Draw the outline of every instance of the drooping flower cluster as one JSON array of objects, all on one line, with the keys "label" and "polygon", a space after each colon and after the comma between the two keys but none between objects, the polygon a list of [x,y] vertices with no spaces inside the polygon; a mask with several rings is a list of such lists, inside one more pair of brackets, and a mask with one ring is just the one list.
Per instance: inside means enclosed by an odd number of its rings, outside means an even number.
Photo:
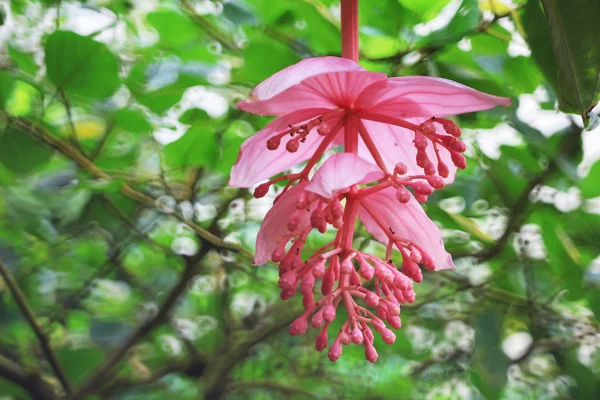
[{"label": "drooping flower cluster", "polygon": [[[448,80],[421,76],[389,78],[384,74],[367,71],[351,60],[334,57],[323,57],[304,60],[275,74],[256,87],[249,99],[238,104],[241,109],[257,114],[279,116],[244,143],[231,174],[230,186],[250,187],[269,179],[255,188],[254,196],[264,197],[273,183],[283,181],[288,183],[264,219],[257,238],[255,264],[261,265],[270,260],[279,264],[281,299],[290,299],[299,288],[305,311],[289,328],[292,335],[304,334],[309,324],[321,330],[316,339],[316,349],[322,352],[329,344],[328,327],[335,320],[340,303],[345,307],[346,318],[329,349],[329,357],[332,362],[340,358],[343,344],[364,344],[367,361],[376,362],[377,353],[373,345],[374,329],[386,343],[394,343],[395,335],[389,328],[400,329],[400,304],[415,301],[413,283],[422,281],[421,265],[430,270],[454,269],[451,256],[445,251],[440,230],[427,216],[420,205],[433,191],[453,182],[457,168],[466,168],[461,129],[446,116],[488,109],[498,105],[508,106],[511,100],[486,94]],[[388,248],[384,260],[352,247],[356,218],[362,222],[370,234]],[[303,248],[309,233],[314,230],[324,233],[329,228],[337,231],[333,241],[309,256],[304,255]],[[328,158],[313,175],[313,169],[326,151],[335,146],[343,146],[343,151]],[[306,165],[300,172],[277,175],[304,161]],[[400,268],[392,262],[391,251],[399,251],[403,258]],[[320,286],[321,298],[315,299],[315,286]],[[363,284],[368,281],[374,281],[371,291]]]}]

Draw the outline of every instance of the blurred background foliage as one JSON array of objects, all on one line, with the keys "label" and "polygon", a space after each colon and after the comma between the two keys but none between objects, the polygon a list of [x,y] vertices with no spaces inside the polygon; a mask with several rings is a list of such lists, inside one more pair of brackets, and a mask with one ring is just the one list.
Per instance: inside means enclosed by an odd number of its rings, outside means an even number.
[{"label": "blurred background foliage", "polygon": [[[304,57],[340,54],[339,4],[334,0],[88,0],[0,0],[0,345],[0,399],[452,399],[600,399],[600,243],[600,135],[592,109],[598,100],[600,9],[598,0],[361,0],[360,5],[361,62],[366,68],[394,75],[429,75],[449,78],[487,92],[513,98],[512,107],[458,117],[469,145],[469,167],[458,175],[456,183],[430,197],[426,211],[439,224],[458,269],[427,275],[417,289],[417,302],[402,308],[404,325],[394,345],[379,344],[379,362],[367,364],[360,346],[349,347],[334,365],[313,349],[315,331],[301,337],[289,337],[287,327],[300,311],[300,300],[279,301],[275,266],[252,267],[252,253],[256,232],[276,193],[256,201],[245,191],[225,187],[241,143],[270,120],[241,112],[234,106],[261,80]],[[360,227],[360,240],[374,252],[382,251]],[[315,247],[327,241],[326,234],[309,243]]]}]

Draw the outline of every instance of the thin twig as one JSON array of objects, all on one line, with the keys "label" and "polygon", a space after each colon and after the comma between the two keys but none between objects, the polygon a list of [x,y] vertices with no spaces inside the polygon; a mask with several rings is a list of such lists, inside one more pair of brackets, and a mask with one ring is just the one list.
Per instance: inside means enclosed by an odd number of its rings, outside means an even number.
[{"label": "thin twig", "polygon": [[16,363],[1,355],[0,356],[0,376],[3,377],[20,386],[30,394],[31,394],[32,398],[42,400],[55,400],[58,398],[54,394],[54,388],[39,375],[36,373],[28,371]]},{"label": "thin twig", "polygon": [[71,385],[54,352],[47,337],[37,319],[24,294],[21,290],[16,281],[2,260],[0,258],[0,274],[6,283],[16,302],[35,334],[39,342],[43,352],[53,371],[60,382],[64,390],[67,394],[71,394]]}]

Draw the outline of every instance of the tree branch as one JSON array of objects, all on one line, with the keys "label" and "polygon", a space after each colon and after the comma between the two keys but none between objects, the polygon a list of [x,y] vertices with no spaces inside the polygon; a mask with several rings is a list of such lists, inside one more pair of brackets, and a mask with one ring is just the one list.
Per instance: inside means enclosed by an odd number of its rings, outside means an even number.
[{"label": "tree branch", "polygon": [[64,390],[67,394],[71,394],[71,385],[56,356],[51,346],[48,338],[44,332],[28,302],[25,296],[18,285],[16,281],[2,260],[0,258],[0,274],[6,283],[16,302],[35,334],[39,342],[43,352],[54,373],[60,382]]},{"label": "tree branch", "polygon": [[[10,121],[16,124],[25,131],[25,132],[71,159],[97,179],[112,180],[111,176],[100,169],[88,158],[76,148],[52,135],[45,130],[34,123],[23,118],[16,118],[4,113],[3,113]],[[179,212],[175,211],[170,214],[188,226],[202,239],[210,243],[215,247],[230,250],[245,255],[246,257],[253,258],[252,252],[236,244],[227,242],[191,221],[187,220]],[[156,204],[155,200],[147,195],[136,190],[128,184],[124,184],[121,188],[122,193],[128,197],[150,208],[155,208]]]},{"label": "tree branch", "polygon": [[27,371],[17,364],[1,355],[0,356],[0,376],[5,378],[20,386],[30,394],[34,399],[43,400],[55,400],[58,398],[53,394],[55,389],[38,374]]},{"label": "tree branch", "polygon": [[72,400],[77,400],[84,399],[86,396],[97,392],[108,378],[113,370],[123,359],[131,348],[155,328],[161,324],[171,311],[179,298],[186,288],[189,280],[197,273],[196,268],[199,262],[210,250],[212,246],[206,244],[196,256],[186,258],[186,266],[177,284],[172,288],[155,317],[142,324],[130,335],[126,341],[122,344],[112,353],[101,367],[78,388],[70,398]]},{"label": "tree branch", "polygon": [[301,395],[308,398],[315,399],[330,399],[330,397],[317,394],[301,387],[279,382],[267,380],[255,380],[251,381],[245,380],[247,381],[240,381],[229,384],[225,387],[225,391],[229,392],[240,391],[248,389],[265,389],[273,391],[277,391],[289,395]]}]

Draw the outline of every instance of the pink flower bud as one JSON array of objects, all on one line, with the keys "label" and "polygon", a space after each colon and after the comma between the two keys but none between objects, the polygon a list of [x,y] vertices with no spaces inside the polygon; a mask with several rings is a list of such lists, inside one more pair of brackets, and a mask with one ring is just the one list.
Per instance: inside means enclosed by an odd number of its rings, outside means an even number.
[{"label": "pink flower bud", "polygon": [[341,203],[336,199],[334,199],[333,202],[331,209],[332,216],[336,219],[339,219],[343,214],[343,207]]},{"label": "pink flower bud", "polygon": [[351,273],[350,280],[350,285],[356,286],[360,286],[362,283],[360,277],[356,271],[356,270],[353,269]]},{"label": "pink flower bud", "polygon": [[396,316],[400,315],[400,309],[398,305],[394,304],[392,304],[388,302],[387,305],[387,314],[392,316]]},{"label": "pink flower bud", "polygon": [[320,126],[317,130],[318,134],[322,136],[327,136],[330,132],[330,128],[327,126]]},{"label": "pink flower bud", "polygon": [[271,184],[269,183],[265,183],[256,187],[254,191],[254,197],[257,198],[261,198],[265,196],[268,192]]},{"label": "pink flower bud", "polygon": [[399,175],[403,175],[407,173],[408,168],[407,168],[406,164],[400,162],[395,165],[394,172]]},{"label": "pink flower bud", "polygon": [[285,256],[285,242],[284,242],[278,246],[272,253],[271,256],[271,260],[276,263],[278,263],[282,261]]},{"label": "pink flower bud", "polygon": [[409,290],[407,290],[403,291],[403,295],[405,299],[408,303],[413,303],[416,297],[416,296],[413,290],[411,289]]},{"label": "pink flower bud", "polygon": [[397,301],[402,304],[406,302],[405,298],[404,300],[403,292],[401,289],[397,288],[395,288],[394,292],[394,296]]},{"label": "pink flower bud", "polygon": [[318,229],[320,233],[324,233],[326,230],[326,223],[324,213],[322,209],[318,208],[316,208],[312,213],[310,218],[311,226],[316,229]]},{"label": "pink flower bud", "polygon": [[420,125],[420,129],[423,134],[428,135],[432,135],[436,133],[436,129],[434,125],[430,122],[424,122],[424,123]]},{"label": "pink flower bud", "polygon": [[359,326],[354,326],[356,327],[352,330],[351,337],[352,342],[356,344],[362,343],[364,339],[363,337],[363,333],[361,331],[358,327]]},{"label": "pink flower bud", "polygon": [[457,167],[461,169],[465,169],[467,165],[465,157],[461,154],[457,152],[453,151],[451,151],[451,157],[452,161],[455,165]]},{"label": "pink flower bud", "polygon": [[298,150],[299,146],[300,136],[298,136],[288,141],[286,145],[286,150],[291,153],[295,153]]},{"label": "pink flower bud", "polygon": [[441,189],[445,186],[444,181],[442,177],[437,175],[435,176],[429,176],[427,179],[428,183],[434,188],[437,189]]},{"label": "pink flower bud", "polygon": [[347,257],[343,259],[341,263],[340,270],[341,273],[346,275],[351,274],[351,273],[354,269],[354,267],[350,258],[351,257]]},{"label": "pink flower bud", "polygon": [[315,304],[314,299],[314,295],[312,292],[308,292],[303,295],[303,302],[302,300],[303,307],[306,311],[307,310],[311,309],[314,305]]},{"label": "pink flower bud", "polygon": [[428,198],[428,196],[420,193],[416,193],[418,194],[415,194],[415,198],[418,202],[423,203],[427,202]]},{"label": "pink flower bud", "polygon": [[267,140],[267,146],[268,150],[275,150],[279,147],[281,140],[281,136],[276,136]]},{"label": "pink flower bud", "polygon": [[424,171],[426,175],[430,176],[435,174],[436,172],[436,168],[434,164],[430,162],[424,167]]},{"label": "pink flower bud", "polygon": [[443,178],[447,178],[449,175],[449,170],[447,165],[440,160],[438,162],[438,171],[439,175]]},{"label": "pink flower bud", "polygon": [[389,316],[386,320],[391,327],[395,329],[400,329],[401,327],[401,321],[400,317],[396,316]]},{"label": "pink flower bud", "polygon": [[301,335],[305,333],[307,329],[308,323],[308,314],[303,314],[302,316],[293,321],[294,322],[290,325],[290,329],[289,331],[291,336]]},{"label": "pink flower bud", "polygon": [[325,269],[326,259],[320,259],[312,268],[312,273],[315,278],[319,279],[323,278],[323,277],[325,273]]},{"label": "pink flower bud", "polygon": [[419,134],[416,134],[413,142],[416,149],[421,151],[424,150],[427,146],[427,139],[423,136]]},{"label": "pink flower bud", "polygon": [[295,202],[295,205],[297,209],[301,210],[305,209],[308,205],[309,200],[307,192],[303,191],[298,194],[298,195]]},{"label": "pink flower bud", "polygon": [[418,194],[429,195],[433,193],[433,188],[427,183],[421,181],[417,181],[419,182],[416,182],[411,185],[416,192],[418,192]]},{"label": "pink flower bud", "polygon": [[422,255],[420,251],[415,247],[410,246],[410,259],[417,264],[421,262],[422,258]]},{"label": "pink flower bud", "polygon": [[371,280],[373,277],[374,273],[374,269],[367,261],[363,260],[362,260],[360,265],[359,272],[363,278],[367,280]]},{"label": "pink flower bud", "polygon": [[396,191],[396,196],[398,200],[402,203],[406,203],[410,201],[411,195],[410,193],[406,188],[402,187],[398,187]]},{"label": "pink flower bud", "polygon": [[376,350],[373,346],[372,344],[367,341],[365,341],[365,356],[368,361],[372,363],[374,363],[377,361],[378,355]]},{"label": "pink flower bud", "polygon": [[287,300],[291,298],[294,295],[295,291],[295,286],[293,289],[285,290],[281,290],[280,294],[280,298],[283,300]]},{"label": "pink flower bud", "polygon": [[340,357],[342,353],[342,346],[339,340],[339,339],[334,341],[328,352],[328,357],[331,362],[333,362],[337,361]]},{"label": "pink flower bud", "polygon": [[390,330],[388,329],[384,329],[381,333],[381,334],[383,341],[387,344],[392,344],[394,343],[396,339],[396,335]]},{"label": "pink flower bud", "polygon": [[290,232],[292,232],[296,230],[300,222],[300,218],[296,215],[293,215],[288,221],[287,227]]},{"label": "pink flower bud", "polygon": [[324,307],[323,312],[323,317],[325,321],[329,323],[330,322],[334,321],[336,316],[336,312],[334,306],[331,304],[329,304]]},{"label": "pink flower bud", "polygon": [[348,345],[351,341],[351,339],[349,335],[344,331],[339,333],[338,338],[341,344],[346,345]]},{"label": "pink flower bud", "polygon": [[305,274],[301,281],[301,287],[300,292],[303,294],[312,293],[315,283],[315,278],[313,274],[309,271],[309,272]]},{"label": "pink flower bud", "polygon": [[378,296],[374,293],[370,291],[368,291],[365,297],[365,300],[366,304],[370,307],[376,307],[379,303],[379,296]]},{"label": "pink flower bud", "polygon": [[398,271],[395,275],[394,278],[394,285],[402,290],[408,288],[410,284],[410,280],[402,273]]},{"label": "pink flower bud", "polygon": [[447,133],[455,137],[460,137],[461,135],[461,130],[453,121],[444,119],[441,122],[442,126]]},{"label": "pink flower bud", "polygon": [[374,336],[372,331],[370,328],[366,327],[363,332],[365,339],[372,343],[374,339]]},{"label": "pink flower bud", "polygon": [[323,277],[321,284],[321,291],[323,295],[327,295],[327,294],[331,293],[332,290],[335,282],[335,277],[334,272],[332,266],[330,266]]},{"label": "pink flower bud", "polygon": [[380,302],[377,307],[376,310],[377,314],[380,318],[385,319],[387,318],[387,307],[381,302]]},{"label": "pink flower bud", "polygon": [[321,309],[315,313],[312,317],[311,321],[311,325],[313,328],[317,328],[322,326],[323,322],[323,309]]},{"label": "pink flower bud", "polygon": [[326,328],[320,332],[316,339],[315,346],[317,351],[321,351],[325,349],[327,347],[328,343],[328,337]]},{"label": "pink flower bud", "polygon": [[285,290],[290,290],[293,288],[295,289],[297,281],[296,280],[296,275],[295,271],[291,270],[289,270],[283,274],[279,280],[278,284],[280,289]]},{"label": "pink flower bud", "polygon": [[466,146],[462,141],[458,140],[456,140],[453,144],[451,148],[451,150],[453,150],[462,153],[466,151]]},{"label": "pink flower bud", "polygon": [[425,151],[421,150],[418,150],[417,152],[416,161],[418,166],[422,168],[425,168],[427,164],[431,163],[430,162],[428,157]]}]

